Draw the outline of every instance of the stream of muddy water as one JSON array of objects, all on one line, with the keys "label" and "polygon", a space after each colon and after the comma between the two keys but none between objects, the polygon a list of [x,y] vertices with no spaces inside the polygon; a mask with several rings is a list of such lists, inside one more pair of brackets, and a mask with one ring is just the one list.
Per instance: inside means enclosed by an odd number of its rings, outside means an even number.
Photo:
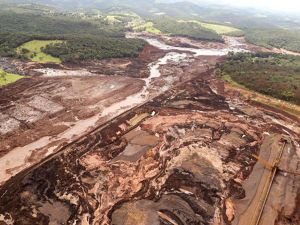
[{"label": "stream of muddy water", "polygon": [[[0,190],[0,224],[71,224],[75,225],[102,224],[180,224],[184,225],[213,223],[217,224],[230,223],[236,218],[242,218],[239,213],[249,208],[252,215],[252,202],[257,202],[255,196],[262,178],[255,173],[263,174],[271,172],[258,163],[254,174],[252,169],[255,162],[251,154],[258,154],[260,146],[266,151],[275,152],[279,150],[284,136],[290,136],[280,167],[294,171],[298,164],[296,156],[299,151],[298,137],[292,130],[298,131],[297,124],[280,117],[273,116],[238,99],[225,101],[225,97],[214,93],[208,83],[210,82],[206,66],[202,61],[216,60],[230,52],[239,52],[246,51],[238,39],[227,40],[217,47],[197,48],[175,47],[153,37],[137,37],[143,39],[151,45],[164,51],[164,55],[159,51],[160,58],[153,62],[147,60],[148,78],[130,78],[130,82],[140,82],[137,88],[126,94],[115,103],[109,102],[107,107],[98,98],[89,105],[100,107],[88,118],[65,123],[70,127],[56,136],[47,135],[24,146],[13,149],[0,159],[0,186],[5,183]],[[282,201],[280,208],[288,206],[292,214],[293,207],[290,203],[295,199],[298,180],[285,175],[280,177],[266,212],[274,219],[278,210],[272,207]],[[81,69],[70,73],[66,70],[55,70],[46,68],[41,71],[47,78],[41,80],[58,79],[60,83],[69,76],[94,76],[92,82],[99,80],[99,74],[80,74]],[[98,95],[102,97],[103,93],[121,92],[117,82],[110,79],[105,84],[96,82],[96,91],[90,92],[91,86],[85,86],[91,96]],[[97,127],[97,131],[85,136],[63,150],[58,145],[72,141]],[[242,183],[251,173],[255,178],[250,177],[245,188]],[[81,94],[79,85],[69,84]],[[97,126],[105,122],[109,125],[102,129]],[[50,155],[55,156],[46,162],[45,157]],[[99,92],[107,85],[108,92]],[[84,79],[80,79],[77,83],[84,84]],[[29,167],[29,172],[19,173]],[[44,159],[41,164],[30,167]],[[148,116],[154,110],[155,116]],[[271,131],[280,132],[275,136]],[[184,76],[187,82],[180,80]],[[60,149],[63,154],[57,154]]]},{"label": "stream of muddy water", "polygon": [[[145,40],[149,44],[153,46],[162,50],[169,51],[173,51],[168,53],[163,57],[156,62],[151,63],[148,65],[150,72],[149,78],[143,79],[145,82],[144,88],[140,92],[135,94],[128,97],[124,100],[120,102],[114,104],[104,109],[101,116],[105,116],[119,114],[120,112],[142,103],[148,100],[149,96],[149,88],[151,87],[151,83],[153,79],[161,77],[160,67],[169,63],[179,63],[183,61],[189,61],[192,57],[203,56],[222,56],[226,55],[230,52],[246,52],[247,50],[243,49],[241,44],[236,40],[228,41],[228,47],[221,49],[185,48],[172,46],[162,42],[157,39],[141,36],[137,36],[129,33],[125,36],[128,38],[139,38]],[[157,95],[169,89],[168,88],[170,87],[162,87],[160,92],[155,94]],[[186,52],[191,52],[192,56],[185,53]]]},{"label": "stream of muddy water", "polygon": [[194,56],[222,56],[226,55],[230,52],[246,52],[247,50],[243,48],[242,49],[242,44],[237,41],[238,40],[233,39],[229,41],[228,40],[227,46],[226,48],[220,49],[213,49],[195,48],[177,47],[169,45],[166,44],[156,39],[152,38],[147,38],[141,37],[151,45],[163,50],[169,51],[170,50],[174,50],[184,52],[189,52],[194,53]]},{"label": "stream of muddy water", "polygon": [[[151,94],[150,90],[154,80],[160,78],[161,74],[160,70],[161,66],[171,63],[178,63],[185,61],[192,60],[193,57],[202,56],[221,56],[226,54],[231,51],[237,52],[240,51],[247,51],[237,43],[229,44],[227,48],[221,49],[201,49],[176,47],[166,44],[154,38],[140,37],[149,43],[149,44],[162,50],[169,51],[168,53],[157,61],[148,65],[150,73],[148,78],[144,79],[145,85],[141,91],[103,109],[101,113],[87,119],[77,121],[69,128],[64,132],[54,137],[44,137],[29,144],[24,146],[15,148],[2,157],[0,159],[0,185],[21,171],[31,166],[35,163],[27,160],[31,157],[34,152],[41,149],[45,150],[46,147],[52,143],[66,140],[70,141],[94,127],[97,122],[105,117],[108,120],[134,107],[146,102],[151,98],[156,96],[169,89],[172,85],[172,83],[168,82],[170,86],[162,87],[155,94]],[[49,77],[53,76],[57,77],[58,75],[54,73],[54,69],[46,68],[41,71],[45,76]],[[45,157],[58,151],[58,146],[55,150],[53,146],[46,151]],[[58,74],[63,74],[63,76],[67,76],[65,71],[62,73],[57,72]],[[132,37],[129,33],[128,38]],[[188,51],[192,54],[187,54]]]}]

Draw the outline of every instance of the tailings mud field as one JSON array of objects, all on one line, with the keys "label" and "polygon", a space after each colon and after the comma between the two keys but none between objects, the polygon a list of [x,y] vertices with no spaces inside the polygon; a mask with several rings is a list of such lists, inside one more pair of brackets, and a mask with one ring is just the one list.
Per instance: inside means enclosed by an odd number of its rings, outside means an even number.
[{"label": "tailings mud field", "polygon": [[[295,158],[298,142],[298,134],[272,122],[272,117],[259,110],[250,114],[248,105],[241,103],[232,106],[225,98],[214,93],[203,79],[195,79],[168,91],[144,105],[131,112],[122,115],[100,130],[89,135],[67,148],[63,153],[31,171],[20,175],[6,183],[0,191],[0,211],[5,216],[7,225],[10,220],[17,224],[152,224],[230,224],[234,219],[236,214],[235,207],[237,202],[245,198],[247,193],[242,184],[249,176],[256,162],[252,154],[258,154],[261,148],[269,148],[272,144],[274,149],[279,147],[281,138],[286,137],[289,141],[289,153]],[[297,181],[292,175],[279,178],[286,181],[289,192],[285,193],[284,204],[290,204],[293,200],[296,207]],[[283,218],[296,216],[293,209],[286,212],[280,208],[275,214]],[[296,158],[286,165],[291,170],[300,165]],[[289,181],[295,184],[289,186]]]},{"label": "tailings mud field", "polygon": [[[0,216],[0,224],[33,225],[37,224],[104,225],[144,225],[255,224],[256,220],[250,212],[256,212],[262,199],[259,195],[264,192],[271,171],[256,160],[258,156],[266,162],[272,162],[278,158],[278,153],[282,151],[277,174],[259,224],[299,224],[299,176],[285,171],[297,171],[300,167],[299,122],[265,108],[251,105],[237,96],[229,95],[224,90],[224,84],[214,77],[214,66],[231,47],[219,52],[209,49],[196,50],[169,46],[157,40],[147,39],[155,47],[147,47],[156,52],[144,62],[148,76],[120,72],[119,75],[97,75],[113,69],[107,66],[101,69],[90,63],[73,71],[61,68],[32,68],[41,75],[19,81],[6,89],[10,91],[1,102],[3,115],[19,122],[18,126],[1,125],[2,138],[1,145],[6,148],[1,157]],[[33,113],[17,110],[16,103],[26,105]],[[80,69],[92,74],[83,76],[73,73]],[[116,68],[121,71],[127,62],[122,59]],[[36,118],[39,111],[39,119],[29,123],[27,117]],[[67,126],[54,133],[53,126]],[[27,138],[27,143],[17,144]]]},{"label": "tailings mud field", "polygon": [[[10,68],[10,71],[20,72],[30,75],[10,86],[0,89],[0,163],[0,184],[22,170],[32,165],[51,154],[55,153],[60,146],[71,141],[96,126],[110,119],[113,115],[108,108],[143,90],[145,84],[144,80],[135,78],[137,74],[149,74],[148,64],[154,62],[166,53],[151,46],[146,46],[138,59],[114,59],[102,61],[88,62],[84,65],[53,65],[21,62],[16,60],[1,60],[3,67]],[[136,102],[129,102],[120,106],[126,109]],[[91,65],[103,69],[94,71]],[[122,69],[122,74],[117,73]],[[113,113],[119,113],[116,109]]]}]

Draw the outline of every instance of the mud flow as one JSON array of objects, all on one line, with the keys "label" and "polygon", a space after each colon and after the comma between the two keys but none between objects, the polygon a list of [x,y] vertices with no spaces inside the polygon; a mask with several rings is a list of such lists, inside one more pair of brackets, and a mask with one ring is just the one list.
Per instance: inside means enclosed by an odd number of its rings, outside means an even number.
[{"label": "mud flow", "polygon": [[[52,66],[30,65],[15,66],[15,70],[22,69],[36,75],[1,90],[1,105],[0,212],[0,224],[12,225],[59,224],[132,225],[140,224],[151,225],[248,224],[256,219],[252,215],[262,198],[258,193],[265,193],[262,184],[267,181],[271,171],[257,161],[257,156],[266,161],[275,160],[279,152],[283,149],[278,173],[261,217],[261,224],[299,224],[299,176],[281,171],[296,171],[300,168],[299,121],[268,109],[252,105],[238,96],[227,93],[222,82],[214,76],[214,65],[221,60],[228,48],[236,48],[237,44],[227,44],[219,54],[206,49],[214,48],[213,44],[207,43],[205,53],[184,47],[165,47],[172,43],[186,40],[170,40],[161,46],[161,40],[150,41],[155,47],[148,45],[137,59],[108,60],[75,65]],[[188,43],[199,47],[205,43]]]}]

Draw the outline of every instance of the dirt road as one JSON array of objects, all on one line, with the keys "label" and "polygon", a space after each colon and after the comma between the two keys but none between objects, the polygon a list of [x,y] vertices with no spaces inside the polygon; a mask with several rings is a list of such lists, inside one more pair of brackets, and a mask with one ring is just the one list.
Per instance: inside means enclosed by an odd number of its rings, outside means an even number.
[{"label": "dirt road", "polygon": [[256,164],[253,169],[252,173],[246,181],[244,182],[243,187],[246,192],[246,197],[242,200],[236,202],[236,208],[239,213],[236,218],[233,224],[242,225],[275,224],[275,218],[279,215],[274,215],[274,213],[267,212],[267,210],[264,210],[266,201],[268,200],[269,196],[270,189],[274,181],[274,176],[278,175],[275,170],[275,167],[271,166],[276,165],[281,161],[282,154],[288,154],[287,152],[289,147],[285,145],[285,140],[283,136],[279,135],[266,135],[261,146],[259,158],[261,161]]}]

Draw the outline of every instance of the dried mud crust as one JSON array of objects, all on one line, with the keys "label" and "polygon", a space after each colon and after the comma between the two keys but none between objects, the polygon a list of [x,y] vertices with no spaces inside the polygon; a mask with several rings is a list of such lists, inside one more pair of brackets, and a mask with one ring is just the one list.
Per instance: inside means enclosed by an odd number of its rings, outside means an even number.
[{"label": "dried mud crust", "polygon": [[[188,225],[197,224],[219,224],[223,222],[230,224],[235,215],[233,200],[246,197],[241,183],[249,176],[256,161],[251,154],[257,154],[262,143],[264,132],[285,133],[282,129],[263,117],[254,115],[250,116],[225,101],[224,97],[215,94],[203,79],[195,79],[166,92],[145,105],[115,120],[107,127],[88,136],[71,146],[63,153],[28,173],[24,172],[7,182],[0,190],[0,214],[6,215],[7,222],[12,221],[16,224],[110,224],[118,225],[149,224],[167,225],[172,224]],[[299,141],[296,134],[290,133],[292,141]]]},{"label": "dried mud crust", "polygon": [[162,35],[157,37],[156,35],[148,35],[149,37],[153,37],[157,38],[167,44],[178,47],[195,48],[221,49],[229,46],[233,46],[237,45],[247,50],[254,52],[271,52],[281,54],[286,54],[298,56],[300,55],[300,53],[291,51],[285,49],[279,48],[268,48],[249,43],[246,39],[245,37],[236,37],[223,35],[224,43],[220,42],[210,42],[197,40],[193,40],[189,38],[185,37],[170,37]]},{"label": "dried mud crust", "polygon": [[108,77],[78,77],[59,79],[60,78],[53,79],[41,78],[37,78],[24,79],[24,80],[10,87],[0,90],[1,96],[0,105],[1,109],[0,120],[0,131],[1,135],[0,140],[0,155],[2,155],[14,147],[23,146],[41,137],[48,136],[53,136],[65,130],[77,120],[88,118],[94,115],[104,107],[118,101],[123,98],[139,91],[143,86],[143,82],[129,78],[116,77],[112,78]]},{"label": "dried mud crust", "polygon": [[[44,159],[56,153],[64,146],[96,127],[100,126],[116,116],[178,84],[195,77],[210,78],[210,73],[205,72],[218,61],[218,57],[198,57],[190,61],[172,61],[159,67],[161,76],[150,79],[135,78],[131,73],[126,76],[103,76],[98,74],[88,75],[82,75],[75,69],[70,76],[33,76],[16,83],[1,90],[2,96],[0,106],[3,110],[0,115],[0,130],[1,134],[0,141],[0,185],[18,173],[38,163]],[[155,60],[162,52],[149,47],[149,52],[146,47],[139,58],[131,60]],[[129,148],[133,150],[141,145],[134,144]],[[55,68],[65,72],[64,68]],[[148,57],[141,56],[154,53]],[[106,62],[116,61],[114,58]]]},{"label": "dried mud crust", "polygon": [[[150,74],[147,65],[161,57],[166,53],[149,45],[147,45],[137,58],[131,59],[114,59],[102,60],[77,64],[66,64],[62,65],[50,64],[41,64],[8,59],[0,59],[0,65],[12,71],[21,71],[26,74],[32,76],[25,79],[20,80],[14,84],[0,89],[0,156],[2,156],[12,149],[20,146],[24,146],[42,137],[49,136],[54,136],[64,131],[71,126],[74,122],[88,118],[100,112],[105,107],[121,100],[141,90],[144,84],[142,80],[134,78],[146,77]],[[64,76],[45,77],[37,75],[36,69],[54,70],[59,74],[61,72]]]}]

